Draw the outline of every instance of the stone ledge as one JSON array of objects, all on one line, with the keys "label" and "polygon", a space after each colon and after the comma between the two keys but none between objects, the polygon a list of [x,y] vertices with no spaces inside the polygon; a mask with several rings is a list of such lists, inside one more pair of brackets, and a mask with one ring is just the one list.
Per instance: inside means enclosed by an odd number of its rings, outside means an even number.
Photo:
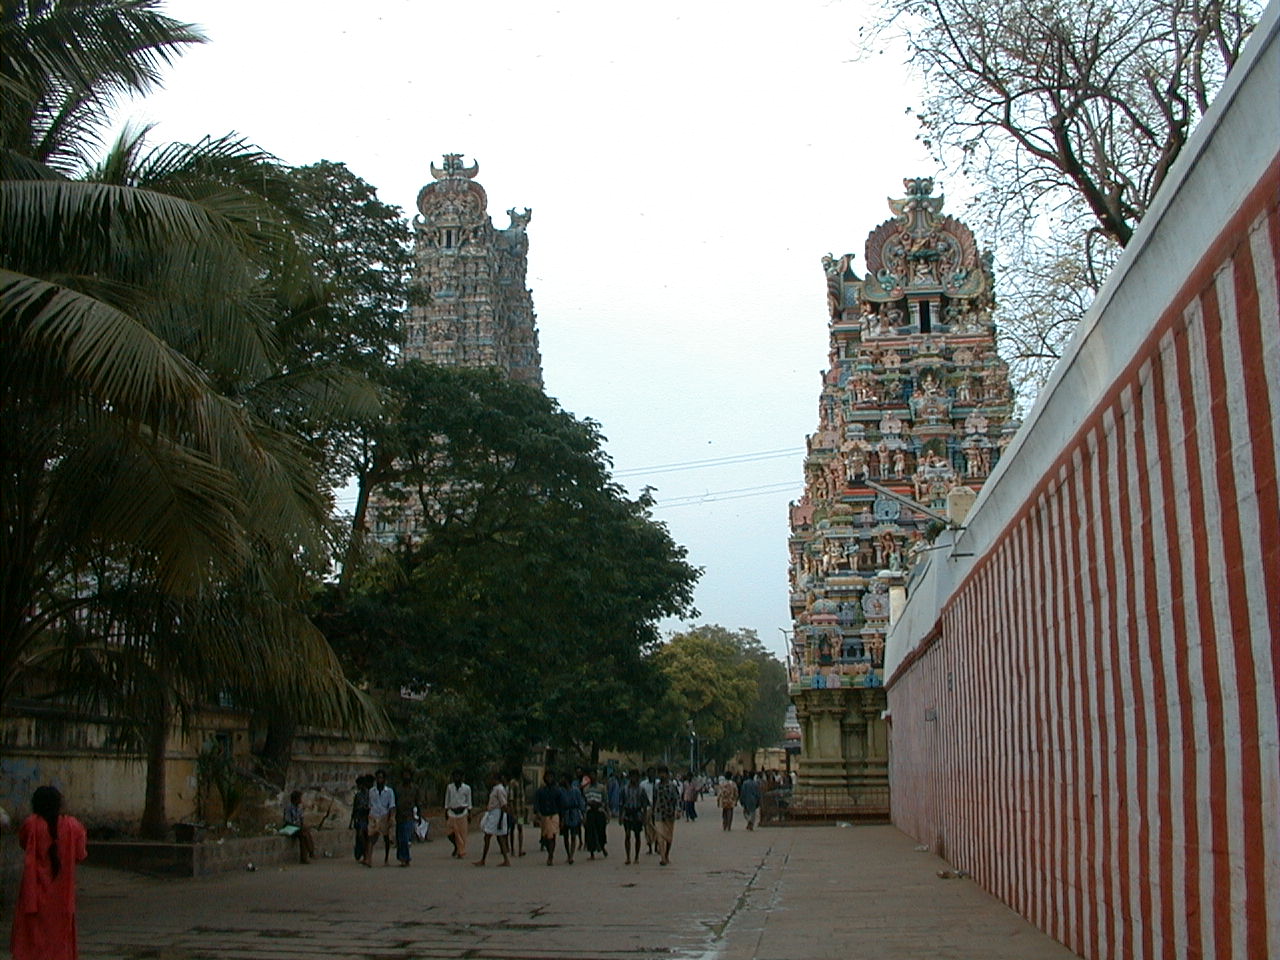
[{"label": "stone ledge", "polygon": [[[257,837],[227,838],[186,844],[131,840],[89,841],[87,864],[129,870],[157,876],[176,877],[197,877],[244,869],[252,862],[257,869],[299,862],[297,843],[293,838],[272,835]],[[313,831],[317,856],[351,857],[354,834],[349,830]]]}]

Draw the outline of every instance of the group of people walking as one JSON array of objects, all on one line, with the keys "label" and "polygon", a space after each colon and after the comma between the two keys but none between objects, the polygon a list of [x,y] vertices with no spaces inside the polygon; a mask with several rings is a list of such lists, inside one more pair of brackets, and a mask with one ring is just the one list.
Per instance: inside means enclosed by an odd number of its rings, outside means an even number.
[{"label": "group of people walking", "polygon": [[[389,786],[385,770],[379,770],[373,775],[363,775],[357,778],[349,826],[355,831],[354,858],[366,867],[371,867],[378,839],[383,838],[384,863],[388,862],[391,847],[394,841],[398,865],[408,867],[412,860],[411,845],[414,839],[429,840],[429,821],[422,814],[420,793],[410,771],[403,772],[399,789]],[[308,838],[300,836],[300,861],[306,864],[308,851],[313,848]],[[291,811],[286,806],[285,815],[286,826],[291,823]],[[299,816],[297,823],[304,834],[308,833]]]},{"label": "group of people walking", "polygon": [[[506,778],[495,772],[489,779],[487,797],[480,823],[484,846],[474,865],[484,867],[496,845],[500,866],[510,866],[512,857],[525,856],[524,827],[537,828],[540,849],[552,866],[560,849],[569,865],[584,851],[590,860],[608,857],[608,826],[616,821],[623,829],[625,866],[640,863],[642,842],[648,854],[658,854],[661,866],[670,862],[677,818],[696,819],[696,800],[708,784],[689,773],[681,783],[674,780],[668,766],[656,766],[602,779],[583,769],[558,774],[548,769],[530,801],[520,770]],[[420,796],[408,772],[397,791],[388,784],[384,770],[374,775],[359,778],[353,800],[351,825],[355,832],[354,856],[361,864],[371,867],[379,836],[384,838],[384,863],[388,862],[393,835],[399,864],[407,867],[412,861],[412,840],[430,840],[429,825],[422,814]],[[444,792],[444,814],[452,858],[466,859],[475,800],[461,770],[454,770]],[[762,788],[753,774],[720,782],[716,795],[729,827],[736,804],[742,804],[750,830],[754,827]],[[300,846],[304,860],[310,847],[304,838]]]},{"label": "group of people walking", "polygon": [[716,786],[715,791],[717,806],[721,809],[722,829],[727,831],[732,829],[736,806],[741,805],[747,830],[754,830],[760,809],[763,788],[768,785],[753,771],[735,776],[725,776]]}]

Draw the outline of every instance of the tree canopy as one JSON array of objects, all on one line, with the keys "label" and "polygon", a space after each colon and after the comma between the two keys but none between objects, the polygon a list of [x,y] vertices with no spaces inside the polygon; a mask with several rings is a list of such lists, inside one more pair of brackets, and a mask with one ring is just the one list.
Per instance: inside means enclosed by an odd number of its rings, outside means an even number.
[{"label": "tree canopy", "polygon": [[[647,498],[631,499],[610,479],[597,425],[572,417],[537,389],[510,382],[496,371],[406,363],[399,365],[389,380],[388,414],[378,437],[388,468],[384,503],[375,510],[386,530],[412,514],[416,531],[359,570],[345,591],[334,587],[325,598],[321,623],[354,675],[390,691],[406,690],[502,733],[504,752],[520,756],[534,742],[592,741],[630,745],[647,690],[657,697],[656,677],[642,654],[657,643],[657,620],[689,612],[697,571],[650,512]],[[461,749],[445,742],[432,750]]]},{"label": "tree canopy", "polygon": [[718,625],[701,625],[676,634],[652,656],[670,686],[666,711],[675,736],[685,732],[687,722],[703,745],[701,755],[722,764],[737,752],[778,745],[782,737],[784,717],[789,701],[785,668],[764,648],[753,629],[730,630]]}]

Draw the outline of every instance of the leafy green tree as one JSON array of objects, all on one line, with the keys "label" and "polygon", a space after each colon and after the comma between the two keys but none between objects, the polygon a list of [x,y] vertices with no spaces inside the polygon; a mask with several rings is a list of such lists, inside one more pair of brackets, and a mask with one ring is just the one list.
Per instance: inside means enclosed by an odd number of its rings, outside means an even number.
[{"label": "leafy green tree", "polygon": [[[375,188],[340,163],[324,161],[290,170],[296,203],[306,216],[306,228],[299,236],[298,250],[319,282],[313,298],[286,311],[278,332],[287,349],[285,372],[299,372],[312,381],[321,370],[338,379],[344,392],[362,388],[367,403],[347,418],[330,418],[300,424],[317,456],[330,489],[336,489],[354,478],[365,479],[373,472],[371,427],[375,425],[384,384],[402,340],[401,323],[411,297],[411,233],[401,208],[379,201]],[[370,484],[359,483],[355,526],[363,532]],[[351,537],[348,542],[356,563],[363,538]]]},{"label": "leafy green tree", "polygon": [[394,372],[380,446],[394,470],[384,522],[412,511],[417,525],[414,537],[361,568],[346,594],[335,587],[323,600],[322,624],[355,676],[389,691],[408,689],[430,696],[427,705],[463,704],[469,720],[505,737],[497,760],[521,755],[531,743],[582,740],[611,745],[635,736],[630,684],[640,697],[654,693],[655,675],[641,655],[658,642],[657,620],[689,610],[696,573],[662,525],[651,519],[649,499],[630,500],[610,479],[597,425],[575,419],[534,388],[510,382],[495,371],[433,366],[409,361]]},{"label": "leafy green tree", "polygon": [[689,720],[703,745],[702,754],[720,765],[737,752],[775,745],[781,740],[783,722],[789,701],[785,668],[764,648],[753,629],[730,630],[718,625],[700,625],[675,635],[652,656],[671,686],[666,706],[669,736],[681,737]]},{"label": "leafy green tree", "polygon": [[759,668],[757,663],[744,656],[740,636],[718,625],[704,625],[676,634],[654,654],[654,659],[667,677],[670,687],[669,714],[673,736],[678,737],[689,720],[703,744],[703,755],[722,765],[735,751],[757,695]]}]

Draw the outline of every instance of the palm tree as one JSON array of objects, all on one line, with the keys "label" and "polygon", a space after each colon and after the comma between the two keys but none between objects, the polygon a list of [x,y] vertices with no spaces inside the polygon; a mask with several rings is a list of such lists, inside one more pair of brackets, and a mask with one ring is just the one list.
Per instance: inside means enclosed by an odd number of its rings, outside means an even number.
[{"label": "palm tree", "polygon": [[[160,67],[200,35],[158,12],[155,0],[27,0],[0,10],[0,543],[0,703],[32,669],[59,666],[78,678],[81,698],[113,698],[150,730],[152,789],[159,784],[164,732],[203,698],[227,691],[241,703],[278,702],[305,719],[376,722],[346,682],[328,645],[300,613],[309,559],[323,555],[327,507],[313,461],[292,426],[352,401],[340,376],[285,367],[276,329],[283,313],[306,309],[317,293],[295,250],[301,221],[285,171],[270,157],[234,136],[147,149],[144,131],[124,134],[94,163],[109,105],[154,84]],[[151,826],[162,825],[163,812],[149,809]]]}]

